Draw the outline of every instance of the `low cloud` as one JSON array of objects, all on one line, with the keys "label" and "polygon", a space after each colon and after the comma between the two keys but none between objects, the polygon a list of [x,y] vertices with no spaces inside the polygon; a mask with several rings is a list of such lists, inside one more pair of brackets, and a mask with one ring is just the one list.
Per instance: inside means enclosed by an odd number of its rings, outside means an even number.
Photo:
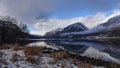
[{"label": "low cloud", "polygon": [[56,3],[55,4],[55,0],[0,0],[0,15],[8,15],[16,18],[21,21],[25,22],[29,23],[27,22],[32,22],[32,21],[34,18],[39,19],[47,18],[54,10],[55,7],[54,7]]}]

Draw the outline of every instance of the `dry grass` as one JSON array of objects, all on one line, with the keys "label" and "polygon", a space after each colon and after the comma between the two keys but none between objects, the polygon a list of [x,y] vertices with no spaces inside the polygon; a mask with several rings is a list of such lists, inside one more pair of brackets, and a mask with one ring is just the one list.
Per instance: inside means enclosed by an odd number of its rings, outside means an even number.
[{"label": "dry grass", "polygon": [[8,44],[2,44],[4,45],[0,45],[0,50],[6,49],[10,49],[10,45],[9,47]]},{"label": "dry grass", "polygon": [[36,56],[39,55],[40,52],[45,49],[45,47],[35,46],[30,46],[32,47],[28,46],[24,48],[24,52],[26,57],[32,55],[34,56],[35,54]]},{"label": "dry grass", "polygon": [[34,64],[36,64],[37,63],[37,59],[34,57],[26,57],[26,60],[31,63]]},{"label": "dry grass", "polygon": [[15,53],[14,53],[11,58],[11,60],[13,63],[17,61],[18,61],[19,55]]},{"label": "dry grass", "polygon": [[15,45],[12,50],[16,51],[23,50],[24,50],[24,48],[18,45]]},{"label": "dry grass", "polygon": [[68,52],[64,51],[60,51],[58,52],[52,53],[51,56],[52,56],[54,61],[55,61],[68,57],[69,53],[68,55]]}]

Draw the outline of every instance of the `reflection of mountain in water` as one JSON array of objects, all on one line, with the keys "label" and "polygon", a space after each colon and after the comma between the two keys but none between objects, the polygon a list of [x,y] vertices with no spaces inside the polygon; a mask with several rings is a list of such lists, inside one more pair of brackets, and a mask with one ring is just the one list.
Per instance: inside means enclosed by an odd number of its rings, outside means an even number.
[{"label": "reflection of mountain in water", "polygon": [[119,63],[120,63],[119,59],[120,61],[120,52],[119,48],[117,48],[106,43],[101,42],[97,41],[99,42],[95,41],[45,41],[46,44],[51,46],[56,47],[59,49],[64,49],[73,53],[81,54],[82,55],[91,57],[103,59],[109,61],[113,61]]}]

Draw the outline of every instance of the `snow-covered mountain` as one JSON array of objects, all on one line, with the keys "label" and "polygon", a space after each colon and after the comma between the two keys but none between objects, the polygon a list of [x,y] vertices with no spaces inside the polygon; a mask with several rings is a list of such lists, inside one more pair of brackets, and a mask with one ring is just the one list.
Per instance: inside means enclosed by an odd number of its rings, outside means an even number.
[{"label": "snow-covered mountain", "polygon": [[59,35],[63,29],[62,28],[58,28],[56,29],[48,32],[43,36],[46,38],[54,38],[59,37]]},{"label": "snow-covered mountain", "polygon": [[88,30],[88,28],[83,24],[79,22],[72,24],[66,27],[62,30],[62,33],[74,32],[78,32]]},{"label": "snow-covered mountain", "polygon": [[79,32],[88,30],[88,28],[83,24],[79,22],[72,24],[62,29],[63,28],[59,28],[55,30],[53,30],[51,31],[46,33],[44,36],[46,37],[50,37],[51,38],[55,37],[55,38],[60,36],[60,34],[65,33]]},{"label": "snow-covered mountain", "polygon": [[120,26],[120,15],[113,17],[109,19],[106,23],[100,24],[103,25],[104,27],[111,28],[112,28]]},{"label": "snow-covered mountain", "polygon": [[[102,34],[101,34],[98,36],[105,37],[113,37],[120,36],[120,15],[116,16],[112,18],[111,18],[105,23],[101,24],[102,27],[103,25],[106,29],[106,32]],[[100,25],[99,24],[99,26],[100,26]]]},{"label": "snow-covered mountain", "polygon": [[85,36],[90,35],[92,35],[104,33],[112,30],[116,28],[116,30],[119,26],[120,28],[120,15],[119,15],[117,16],[116,16],[112,18],[111,18],[106,22],[95,27],[89,30],[84,31],[80,32],[79,31],[77,32],[66,33],[62,33],[61,36],[64,36],[75,35],[73,36],[77,35],[82,36],[83,35],[87,35]]}]

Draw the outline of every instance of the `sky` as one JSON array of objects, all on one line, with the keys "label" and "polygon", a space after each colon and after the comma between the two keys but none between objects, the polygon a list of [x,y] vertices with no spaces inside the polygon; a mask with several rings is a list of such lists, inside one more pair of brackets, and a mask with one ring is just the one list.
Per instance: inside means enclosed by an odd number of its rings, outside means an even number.
[{"label": "sky", "polygon": [[84,24],[89,28],[93,28],[93,27],[97,26],[97,25],[105,22],[110,18],[117,15],[120,15],[120,0],[0,0],[0,16],[10,16],[17,19],[19,21],[23,23],[27,24],[31,34],[43,35],[47,32],[58,28],[63,28],[71,24],[78,22],[80,22]]}]

